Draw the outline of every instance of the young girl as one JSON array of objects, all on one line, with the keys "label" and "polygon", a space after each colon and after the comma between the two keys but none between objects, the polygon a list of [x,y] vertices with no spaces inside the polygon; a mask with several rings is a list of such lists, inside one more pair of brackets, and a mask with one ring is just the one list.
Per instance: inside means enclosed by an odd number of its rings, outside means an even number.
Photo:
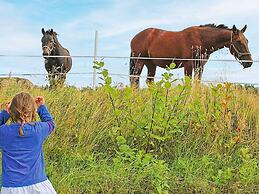
[{"label": "young girl", "polygon": [[[0,147],[2,150],[2,187],[1,194],[35,194],[37,193],[52,194],[56,193],[51,183],[48,179],[46,175],[44,163],[44,158],[42,146],[45,140],[55,127],[52,117],[45,105],[45,101],[43,97],[38,96],[35,101],[28,93],[23,92],[16,95],[13,99],[11,103],[7,105],[6,110],[3,110],[0,114]],[[41,121],[42,122],[35,122],[36,114],[36,108]],[[12,123],[9,125],[5,124],[9,118],[11,116]]]}]

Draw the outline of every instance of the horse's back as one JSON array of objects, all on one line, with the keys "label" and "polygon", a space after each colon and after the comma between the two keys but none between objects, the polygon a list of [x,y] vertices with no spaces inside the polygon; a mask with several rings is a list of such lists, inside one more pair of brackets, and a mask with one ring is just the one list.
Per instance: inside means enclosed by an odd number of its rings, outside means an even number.
[{"label": "horse's back", "polygon": [[[156,28],[148,28],[142,31],[135,35],[131,42],[131,50],[135,55],[148,56],[152,55],[152,51],[155,52],[162,57],[164,57],[164,56],[160,54],[164,53],[166,55],[171,54],[169,53],[174,51],[173,50],[178,53],[178,55],[182,54],[181,52],[187,49],[184,48],[186,47],[190,47],[197,41],[194,39],[199,39],[198,30],[197,32],[198,27],[197,26],[193,26],[185,29],[181,31],[169,31]],[[168,54],[165,53],[169,52]]]},{"label": "horse's back", "polygon": [[181,31],[170,31],[157,28],[149,28],[145,29],[142,31],[136,34],[131,41],[131,46],[133,46],[137,43],[148,41],[150,41],[157,38],[163,36],[167,36],[171,37],[182,36],[186,34],[189,34],[193,32],[197,31],[198,27],[196,26],[192,26],[194,27],[189,27]]},{"label": "horse's back", "polygon": [[154,40],[158,37],[160,33],[164,32],[164,30],[155,28],[148,28],[144,30],[135,35],[131,41],[131,53],[132,51],[133,55],[144,56],[148,56],[148,49]]}]

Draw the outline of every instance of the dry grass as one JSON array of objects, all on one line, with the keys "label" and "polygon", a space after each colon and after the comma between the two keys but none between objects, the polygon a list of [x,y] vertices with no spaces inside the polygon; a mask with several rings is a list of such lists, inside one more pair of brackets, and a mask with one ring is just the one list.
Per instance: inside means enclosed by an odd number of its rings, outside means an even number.
[{"label": "dry grass", "polygon": [[[17,92],[27,91],[33,95],[41,95],[45,97],[50,111],[54,117],[57,128],[44,145],[47,172],[50,179],[59,193],[157,193],[161,192],[178,193],[255,193],[259,184],[258,149],[259,119],[259,96],[257,90],[247,90],[243,88],[225,85],[214,87],[195,85],[185,93],[182,97],[178,99],[181,90],[176,87],[171,87],[169,91],[167,101],[165,101],[165,90],[161,90],[157,96],[156,105],[152,110],[154,93],[148,89],[138,90],[131,90],[129,95],[125,90],[116,90],[116,94],[112,94],[115,106],[115,111],[105,90],[101,87],[95,91],[88,89],[80,90],[73,87],[69,87],[53,90],[27,86],[20,83],[6,83],[0,87],[0,102],[9,102]],[[125,159],[126,152],[122,151],[115,139],[119,136],[123,136],[133,153],[132,158]],[[146,154],[152,154],[154,158],[146,166],[136,162],[142,149]],[[169,124],[163,123],[163,119],[168,118],[172,114]],[[154,109],[153,124],[150,128],[151,116]],[[159,140],[157,136],[163,136],[166,140]],[[148,133],[144,130],[153,128]],[[149,136],[151,141],[146,142]],[[166,125],[168,129],[163,131]]]}]

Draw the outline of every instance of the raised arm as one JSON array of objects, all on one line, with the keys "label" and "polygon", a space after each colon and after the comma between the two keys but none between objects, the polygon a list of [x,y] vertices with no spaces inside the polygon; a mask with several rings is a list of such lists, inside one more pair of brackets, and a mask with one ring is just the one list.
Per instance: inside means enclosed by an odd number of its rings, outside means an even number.
[{"label": "raised arm", "polygon": [[2,110],[0,113],[0,126],[5,124],[9,118],[10,116],[8,112],[6,111],[8,110]]},{"label": "raised arm", "polygon": [[7,103],[6,105],[6,109],[1,111],[0,114],[0,126],[5,124],[8,120],[10,117],[9,111],[10,109],[10,103]]},{"label": "raised arm", "polygon": [[38,106],[37,112],[42,122],[47,122],[52,121],[53,123],[53,119],[47,108],[45,104],[43,106],[42,104],[39,108]]},{"label": "raised arm", "polygon": [[49,134],[54,130],[55,126],[53,119],[45,104],[45,101],[43,97],[38,96],[35,101],[38,107],[37,112],[41,120],[41,122],[47,123],[48,125],[48,133],[46,134]]}]

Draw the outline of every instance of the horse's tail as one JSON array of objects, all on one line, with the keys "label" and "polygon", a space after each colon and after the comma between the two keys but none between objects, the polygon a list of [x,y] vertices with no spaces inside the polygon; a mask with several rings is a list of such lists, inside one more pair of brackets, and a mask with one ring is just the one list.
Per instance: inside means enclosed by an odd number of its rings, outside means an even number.
[{"label": "horse's tail", "polygon": [[130,54],[130,65],[129,69],[130,83],[132,85],[134,81],[135,72],[136,64],[135,59],[132,59],[133,56],[134,58],[134,54],[132,51]]},{"label": "horse's tail", "polygon": [[135,55],[131,52],[130,58],[130,62],[129,73],[130,77],[132,75],[134,75],[135,66],[135,62],[134,59],[131,58]]}]

